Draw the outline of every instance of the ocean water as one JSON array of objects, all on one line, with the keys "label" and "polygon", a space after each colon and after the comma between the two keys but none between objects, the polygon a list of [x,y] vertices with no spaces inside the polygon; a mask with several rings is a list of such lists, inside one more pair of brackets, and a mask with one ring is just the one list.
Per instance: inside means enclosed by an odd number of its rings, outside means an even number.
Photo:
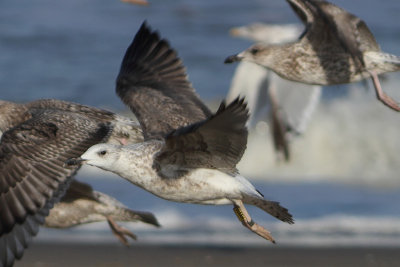
[{"label": "ocean water", "polygon": [[[248,47],[252,42],[229,37],[229,28],[255,22],[278,23],[295,23],[299,21],[285,1],[260,0],[174,1],[150,0],[150,7],[133,6],[115,0],[21,1],[4,0],[0,2],[0,99],[22,102],[42,98],[56,98],[109,109],[130,114],[114,93],[114,84],[124,52],[144,19],[167,38],[183,60],[191,80],[199,95],[213,107],[227,94],[236,65],[223,65],[224,58]],[[280,202],[291,211],[297,221],[293,226],[287,225],[254,208],[248,209],[257,222],[267,227],[280,245],[365,245],[400,246],[400,212],[399,208],[400,180],[398,175],[400,143],[400,115],[388,109],[376,100],[371,85],[367,89],[360,83],[352,85],[324,88],[322,100],[304,135],[292,141],[293,161],[286,165],[275,158],[266,125],[261,124],[250,134],[248,148],[239,167],[242,174],[250,179],[267,197]],[[163,228],[156,229],[140,224],[126,225],[138,235],[141,243],[190,243],[234,245],[269,245],[264,241],[241,226],[229,206],[214,207],[174,203],[159,199],[111,174],[87,168],[76,177],[93,185],[96,189],[116,197],[125,204],[134,209],[152,211],[158,216]],[[400,24],[397,23],[400,6],[399,0],[374,1],[370,0],[335,0],[336,4],[345,8],[365,20],[384,51],[400,55]],[[36,242],[59,241],[116,242],[105,223],[97,223],[64,231],[42,229]],[[382,85],[387,93],[400,102],[399,73],[385,75]]]}]

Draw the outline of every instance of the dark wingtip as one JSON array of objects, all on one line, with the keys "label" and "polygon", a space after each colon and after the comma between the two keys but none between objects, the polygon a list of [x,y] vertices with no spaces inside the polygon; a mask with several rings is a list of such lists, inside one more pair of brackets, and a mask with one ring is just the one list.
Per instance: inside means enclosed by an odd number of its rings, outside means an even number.
[{"label": "dark wingtip", "polygon": [[[136,34],[130,46],[133,46],[133,44],[137,43],[138,45],[143,43],[143,42],[147,41],[152,38],[153,38],[157,41],[159,41],[161,39],[159,34],[158,31],[154,31],[148,23],[147,20],[144,20]],[[129,46],[128,49],[129,51]]]},{"label": "dark wingtip", "polygon": [[163,226],[158,222],[157,218],[154,223],[152,224],[158,228],[161,228]]},{"label": "dark wingtip", "polygon": [[139,32],[141,32],[145,30],[149,32],[153,31],[151,29],[151,28],[148,23],[147,20],[144,20],[141,25],[138,31]]},{"label": "dark wingtip", "polygon": [[243,109],[247,110],[247,104],[245,101],[245,97],[238,96],[232,101],[228,104],[227,105],[226,99],[222,101],[216,113],[217,114],[228,108],[232,108],[233,107],[235,108],[240,107]]},{"label": "dark wingtip", "polygon": [[282,221],[292,225],[293,224],[295,224],[295,221],[292,215],[293,214],[290,214],[286,209],[287,213],[285,217],[285,218],[282,219]]},{"label": "dark wingtip", "polygon": [[248,107],[247,106],[247,102],[245,101],[245,97],[239,96],[238,96],[229,104],[227,108],[232,107],[236,108],[240,110],[244,111],[247,118],[246,120],[248,119],[249,115]]},{"label": "dark wingtip", "polygon": [[292,218],[291,218],[286,221],[284,221],[291,225],[294,224],[295,224],[295,220]]},{"label": "dark wingtip", "polygon": [[158,221],[156,217],[152,214],[150,214],[148,219],[147,222],[158,228],[162,227],[161,226],[161,225]]}]

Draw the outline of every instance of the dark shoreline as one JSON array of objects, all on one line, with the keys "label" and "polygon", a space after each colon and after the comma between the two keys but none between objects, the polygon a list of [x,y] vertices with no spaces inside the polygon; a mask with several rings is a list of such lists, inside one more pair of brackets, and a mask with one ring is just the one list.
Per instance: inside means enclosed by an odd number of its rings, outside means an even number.
[{"label": "dark shoreline", "polygon": [[241,266],[247,267],[254,266],[354,266],[400,266],[400,248],[364,247],[332,247],[322,248],[280,247],[276,246],[266,247],[234,247],[212,246],[178,245],[133,245],[127,248],[117,244],[41,243],[30,245],[22,260],[16,262],[15,267],[28,266],[144,266]]}]

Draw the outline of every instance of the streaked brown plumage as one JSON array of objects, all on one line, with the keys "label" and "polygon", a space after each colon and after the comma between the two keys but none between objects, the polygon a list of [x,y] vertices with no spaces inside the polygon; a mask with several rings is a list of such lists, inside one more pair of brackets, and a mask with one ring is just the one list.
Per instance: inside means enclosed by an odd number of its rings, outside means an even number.
[{"label": "streaked brown plumage", "polygon": [[[255,128],[259,121],[268,116],[267,121],[277,157],[279,160],[283,159],[288,163],[291,157],[290,148],[290,141],[292,137],[304,132],[308,119],[318,103],[321,87],[316,85],[312,86],[306,84],[294,83],[283,79],[271,71],[261,66],[251,62],[246,61],[242,61],[237,67],[231,82],[231,86],[226,100],[232,100],[238,96],[245,96],[248,103],[248,107],[250,112],[250,118],[248,124],[249,129]],[[281,44],[295,41],[300,34],[302,29],[301,25],[295,24],[274,24],[255,23],[247,25],[233,28],[230,31],[232,36],[243,38],[253,41],[269,44]]]},{"label": "streaked brown plumage", "polygon": [[297,42],[280,45],[273,45],[257,44],[238,54],[227,58],[224,62],[229,63],[239,60],[247,60],[259,64],[272,70],[285,79],[309,84],[328,85],[349,83],[372,77],[378,99],[393,110],[400,111],[400,108],[396,102],[382,91],[377,75],[388,72],[400,71],[400,57],[382,52],[373,35],[368,28],[364,21],[341,8],[327,2],[319,0],[287,0],[290,5],[305,25],[306,29]]},{"label": "streaked brown plumage", "polygon": [[67,102],[49,99],[35,101],[25,104],[18,104],[4,101],[0,101],[0,129],[2,133],[0,146],[0,257],[2,265],[7,266],[12,265],[14,258],[21,258],[24,250],[32,237],[37,234],[39,225],[43,224],[44,218],[53,205],[63,195],[73,176],[80,167],[74,166],[64,166],[64,162],[69,158],[79,156],[91,146],[100,142],[119,142],[121,136],[131,138],[121,142],[138,142],[143,140],[142,135],[137,123],[107,111]]},{"label": "streaked brown plumage", "polygon": [[174,50],[170,48],[167,40],[160,40],[157,32],[149,32],[144,23],[134,40],[127,50],[122,62],[120,71],[117,80],[116,92],[127,106],[129,106],[138,119],[142,127],[145,139],[156,138],[161,137],[180,127],[203,120],[211,115],[211,111],[203,103],[197,95],[190,82],[188,81],[185,68]]},{"label": "streaked brown plumage", "polygon": [[51,228],[67,228],[83,224],[96,222],[107,221],[113,233],[124,245],[128,245],[128,241],[125,236],[135,239],[137,238],[132,232],[116,223],[116,221],[133,222],[139,221],[157,226],[160,226],[154,215],[148,212],[135,211],[127,208],[121,203],[115,199],[103,193],[96,191],[89,185],[74,179],[71,183],[65,194],[58,203],[56,203],[49,213],[45,220],[45,226]]}]

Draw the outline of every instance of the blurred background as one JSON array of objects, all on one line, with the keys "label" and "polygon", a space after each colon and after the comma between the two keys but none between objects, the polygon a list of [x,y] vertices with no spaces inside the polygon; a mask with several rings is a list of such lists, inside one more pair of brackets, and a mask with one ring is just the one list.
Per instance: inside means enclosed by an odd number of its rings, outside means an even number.
[{"label": "blurred background", "polygon": [[[144,19],[171,43],[183,60],[192,83],[203,100],[213,108],[227,95],[237,64],[227,65],[223,64],[225,58],[250,46],[252,42],[230,36],[230,28],[258,22],[279,24],[300,23],[286,1],[258,0],[225,0],[207,1],[185,0],[176,1],[150,0],[150,6],[144,7],[131,5],[114,0],[16,1],[2,0],[0,6],[0,99],[25,103],[40,98],[55,98],[103,108],[133,116],[115,94],[115,80],[124,53]],[[292,160],[288,163],[278,160],[274,154],[268,131],[264,129],[252,131],[249,137],[248,148],[238,169],[269,199],[278,201],[290,210],[297,223],[293,225],[287,225],[254,208],[249,209],[255,220],[270,230],[279,244],[290,246],[345,246],[362,245],[400,246],[400,178],[398,174],[400,159],[400,114],[388,109],[376,100],[372,84],[359,83],[343,86],[331,86],[323,89],[322,98],[304,134],[292,141]],[[94,168],[84,167],[76,177],[80,180],[90,183],[94,188],[117,198],[132,209],[152,211],[158,218],[163,227],[158,230],[142,224],[130,224],[126,226],[139,236],[139,244],[173,244],[178,243],[269,246],[268,243],[241,226],[229,206],[216,207],[174,203],[157,198],[112,174]],[[335,0],[334,3],[363,19],[374,34],[383,51],[400,55],[400,26],[397,22],[400,11],[400,2],[396,0],[377,1],[369,0]],[[118,242],[111,234],[106,223],[98,223],[67,230],[42,229],[35,242]],[[400,73],[390,73],[381,81],[383,89],[396,100],[400,101],[399,81]]]}]

